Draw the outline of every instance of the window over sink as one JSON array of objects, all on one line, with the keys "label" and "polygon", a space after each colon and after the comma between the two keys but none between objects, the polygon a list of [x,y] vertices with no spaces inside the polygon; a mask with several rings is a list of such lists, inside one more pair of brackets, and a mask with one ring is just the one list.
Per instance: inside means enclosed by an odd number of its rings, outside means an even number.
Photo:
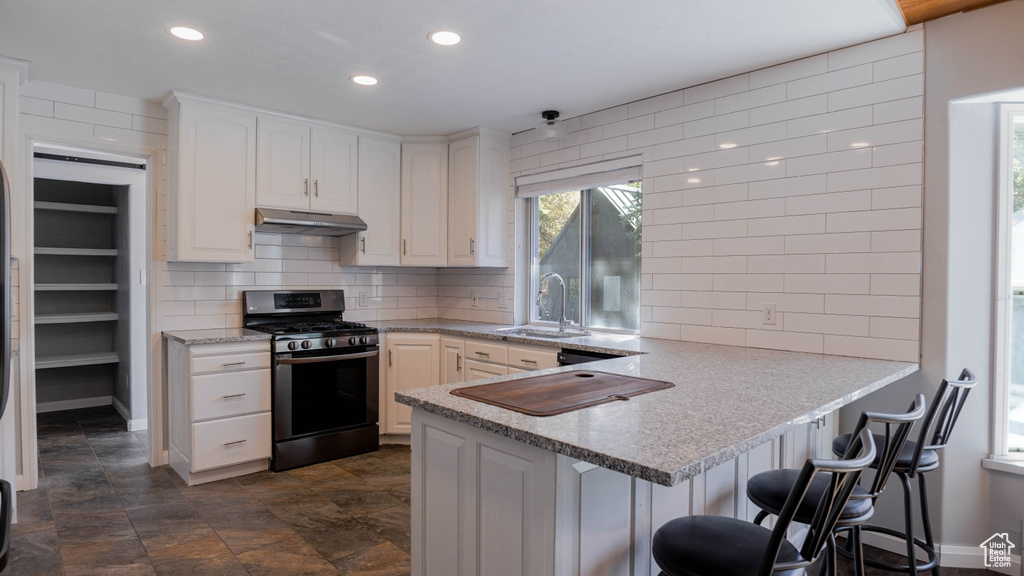
[{"label": "window over sink", "polygon": [[[641,218],[642,187],[640,179],[611,184],[536,195],[528,199],[530,250],[528,271],[531,296],[528,300],[530,323],[558,323],[562,316],[562,302],[565,301],[565,318],[578,326],[602,329],[638,331],[640,324]],[[550,273],[555,273],[563,280],[565,293],[557,278],[549,277],[541,284],[540,279]]]}]

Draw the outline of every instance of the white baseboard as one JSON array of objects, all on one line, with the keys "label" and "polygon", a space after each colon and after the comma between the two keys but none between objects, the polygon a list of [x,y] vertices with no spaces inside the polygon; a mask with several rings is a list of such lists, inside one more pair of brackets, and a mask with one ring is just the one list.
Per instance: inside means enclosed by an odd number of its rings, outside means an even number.
[{"label": "white baseboard", "polygon": [[411,445],[411,436],[407,434],[381,434],[379,437],[379,445],[388,444]]},{"label": "white baseboard", "polygon": [[113,396],[99,396],[95,397],[68,400],[36,403],[36,413],[44,413],[60,411],[112,405]]},{"label": "white baseboard", "polygon": [[[1005,568],[985,568],[984,563],[984,554],[979,542],[979,546],[936,545],[936,552],[940,566],[944,568],[958,568],[985,569],[1011,576],[1021,576],[1021,556],[1012,554],[1012,566]],[[863,532],[864,544],[904,556],[906,555],[906,545],[903,540],[886,534]]]},{"label": "white baseboard", "polygon": [[112,399],[112,404],[114,408],[122,417],[127,423],[127,429],[131,432],[148,429],[148,419],[131,419],[129,410],[114,396]]}]

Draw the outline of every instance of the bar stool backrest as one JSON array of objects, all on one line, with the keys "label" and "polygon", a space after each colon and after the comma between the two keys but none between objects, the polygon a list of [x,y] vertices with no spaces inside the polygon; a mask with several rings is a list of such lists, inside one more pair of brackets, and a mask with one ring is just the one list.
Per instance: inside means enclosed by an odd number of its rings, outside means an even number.
[{"label": "bar stool backrest", "polygon": [[870,412],[863,412],[854,431],[854,436],[873,422],[884,423],[884,441],[881,446],[877,446],[878,454],[875,467],[876,471],[873,481],[867,491],[870,498],[874,500],[881,494],[890,475],[893,470],[904,447],[914,424],[924,416],[926,407],[924,395],[918,393],[905,414],[893,414]]},{"label": "bar stool backrest", "polygon": [[951,381],[943,380],[924,420],[908,476],[913,477],[917,470],[923,450],[940,450],[946,446],[965,402],[970,391],[977,383],[974,374],[966,367],[961,373],[958,380]]},{"label": "bar stool backrest", "polygon": [[[774,571],[798,569],[816,561],[830,536],[864,469],[874,461],[876,454],[875,444],[871,432],[865,428],[856,436],[851,439],[850,447],[842,460],[829,460],[807,459],[778,517],[759,569],[759,576],[769,576]],[[829,486],[818,505],[804,542],[800,549],[800,554],[807,561],[796,563],[776,563],[781,544],[816,474],[825,472],[831,473]]]}]

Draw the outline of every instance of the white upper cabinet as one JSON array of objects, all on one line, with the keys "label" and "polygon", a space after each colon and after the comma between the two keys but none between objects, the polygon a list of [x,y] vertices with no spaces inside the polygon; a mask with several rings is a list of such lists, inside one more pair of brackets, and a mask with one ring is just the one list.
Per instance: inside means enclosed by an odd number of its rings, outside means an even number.
[{"label": "white upper cabinet", "polygon": [[312,196],[310,200],[310,209],[319,212],[358,214],[358,204],[357,179],[358,137],[353,133],[342,129],[314,126],[311,130],[311,140],[312,154],[310,168],[310,173],[312,180]]},{"label": "white upper cabinet", "polygon": [[250,263],[254,258],[252,239],[256,193],[256,142],[257,120],[254,112],[175,94],[168,100],[169,147],[168,260],[173,261]]},{"label": "white upper cabinet", "polygon": [[427,142],[423,143],[403,143],[401,154],[402,171],[401,180],[401,265],[434,267],[447,265],[448,173],[448,146],[446,142]]},{"label": "white upper cabinet", "polygon": [[509,195],[509,134],[480,129],[480,133],[453,141],[449,144],[449,193],[448,266],[507,266],[504,247],[507,221],[509,217],[507,200]]},{"label": "white upper cabinet", "polygon": [[358,196],[359,216],[366,222],[367,230],[340,238],[341,265],[396,266],[400,264],[400,243],[399,238],[400,212],[401,147],[400,142],[365,136],[358,136]]},{"label": "white upper cabinet", "polygon": [[257,206],[335,213],[357,214],[357,135],[342,129],[314,125],[298,120],[260,115],[258,125],[258,157]]},{"label": "white upper cabinet", "polygon": [[257,205],[263,207],[309,209],[310,181],[309,177],[310,143],[310,130],[308,125],[301,122],[271,117],[260,116],[258,120],[257,133]]}]

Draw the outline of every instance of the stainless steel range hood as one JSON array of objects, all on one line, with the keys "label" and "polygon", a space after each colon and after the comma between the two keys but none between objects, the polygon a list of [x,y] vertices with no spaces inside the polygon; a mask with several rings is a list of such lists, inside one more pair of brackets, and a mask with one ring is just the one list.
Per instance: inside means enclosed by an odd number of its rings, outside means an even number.
[{"label": "stainless steel range hood", "polygon": [[255,213],[256,223],[256,231],[261,232],[306,234],[311,235],[342,236],[367,230],[367,224],[357,216],[282,209],[257,208]]}]

